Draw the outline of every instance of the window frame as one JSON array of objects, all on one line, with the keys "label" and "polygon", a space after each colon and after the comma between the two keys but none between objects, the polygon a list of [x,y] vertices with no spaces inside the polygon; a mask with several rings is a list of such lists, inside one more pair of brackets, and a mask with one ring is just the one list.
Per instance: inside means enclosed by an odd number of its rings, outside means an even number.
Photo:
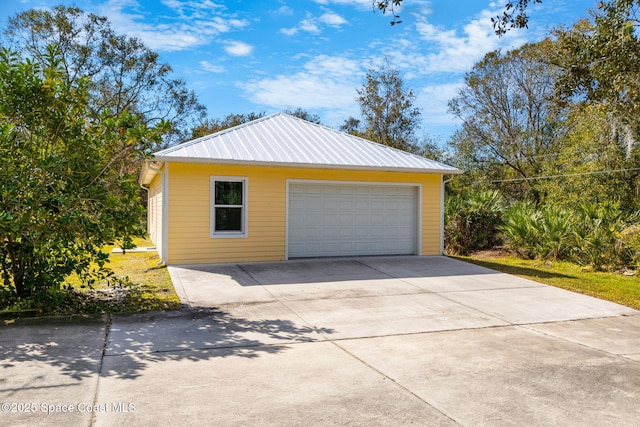
[{"label": "window frame", "polygon": [[[248,177],[228,176],[210,176],[210,238],[244,238],[248,237]],[[215,186],[216,182],[242,182],[242,205],[217,205],[215,202]],[[221,208],[224,207],[241,207],[241,231],[215,231],[216,219],[216,208]]]}]

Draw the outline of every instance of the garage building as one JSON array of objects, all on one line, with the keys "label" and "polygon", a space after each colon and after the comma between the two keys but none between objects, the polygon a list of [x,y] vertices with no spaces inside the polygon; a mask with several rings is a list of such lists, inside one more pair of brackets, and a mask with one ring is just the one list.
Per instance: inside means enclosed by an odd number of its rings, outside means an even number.
[{"label": "garage building", "polygon": [[384,255],[441,255],[443,246],[443,176],[461,173],[458,169],[429,159],[398,150],[284,114],[275,114],[158,152],[143,165],[139,181],[148,191],[148,230],[163,262],[169,265],[284,260],[295,258],[317,257]]}]

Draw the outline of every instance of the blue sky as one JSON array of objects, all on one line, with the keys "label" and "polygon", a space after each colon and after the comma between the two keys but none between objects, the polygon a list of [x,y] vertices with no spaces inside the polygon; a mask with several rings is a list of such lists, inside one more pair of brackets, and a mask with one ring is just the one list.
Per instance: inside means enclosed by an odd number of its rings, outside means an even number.
[{"label": "blue sky", "polygon": [[272,0],[268,1],[166,0],[0,0],[0,24],[4,27],[7,18],[22,10],[51,7],[58,4],[73,5],[109,18],[115,30],[142,39],[147,46],[161,54],[207,107],[209,117],[221,118],[231,113],[263,112],[270,113],[299,107],[319,115],[325,125],[336,128],[349,116],[359,117],[356,89],[362,85],[368,69],[378,67],[385,57],[402,73],[406,86],[417,94],[416,106],[422,109],[423,122],[418,134],[427,134],[444,143],[459,124],[448,114],[446,105],[460,87],[464,74],[490,50],[511,48],[543,38],[553,26],[569,25],[588,14],[587,9],[595,7],[596,0],[544,0],[543,5],[532,8],[530,29],[510,32],[501,39],[494,35],[490,18],[500,13],[506,0],[407,0],[400,12],[403,23],[394,27],[389,24],[390,18],[372,10],[371,0]]}]

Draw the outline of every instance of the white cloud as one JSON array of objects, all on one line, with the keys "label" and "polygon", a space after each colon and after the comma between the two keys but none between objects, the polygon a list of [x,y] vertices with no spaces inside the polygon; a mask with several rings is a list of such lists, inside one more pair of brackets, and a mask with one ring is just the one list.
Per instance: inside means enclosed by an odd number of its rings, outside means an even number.
[{"label": "white cloud", "polygon": [[293,13],[293,9],[287,6],[281,6],[276,12],[281,15],[292,15]]},{"label": "white cloud", "polygon": [[331,12],[327,12],[319,17],[319,21],[330,26],[335,27],[339,27],[347,23],[347,20],[341,16],[335,13]]},{"label": "white cloud", "polygon": [[448,102],[457,95],[458,91],[463,85],[462,81],[437,85],[425,86],[418,91],[416,98],[416,103],[422,110],[422,116],[427,128],[431,125],[435,126],[450,125],[457,121],[452,115],[448,113]]},{"label": "white cloud", "polygon": [[304,65],[304,67],[309,74],[324,75],[329,76],[334,78],[338,78],[344,80],[362,76],[362,67],[358,62],[348,58],[339,56],[320,55],[313,58]]},{"label": "white cloud", "polygon": [[344,93],[349,93],[352,89],[351,85],[346,86],[340,82],[307,73],[299,73],[292,76],[280,75],[274,78],[267,78],[256,81],[248,82],[244,87],[251,101],[259,104],[285,108],[298,107],[305,108],[318,108],[343,107],[353,101],[353,95],[344,97]]},{"label": "white cloud", "polygon": [[318,33],[321,31],[320,30],[316,23],[316,20],[312,18],[308,18],[300,22],[299,29],[307,32],[314,33]]},{"label": "white cloud", "polygon": [[197,18],[205,18],[212,12],[225,10],[224,6],[213,2],[209,0],[196,1],[174,0],[162,0],[160,2],[180,15],[184,17]]},{"label": "white cloud", "polygon": [[373,6],[372,0],[314,0],[314,2],[319,4],[326,5],[332,4],[345,5],[349,5],[356,6],[360,8],[367,8],[371,9]]},{"label": "white cloud", "polygon": [[250,55],[253,50],[253,46],[240,41],[229,41],[225,47],[225,51],[231,55],[236,56],[245,56]]},{"label": "white cloud", "polygon": [[202,68],[206,71],[213,73],[221,73],[225,71],[224,67],[219,65],[213,64],[207,61],[200,61],[199,63]]},{"label": "white cloud", "polygon": [[[246,83],[241,83],[240,87],[245,91],[245,96],[254,103],[281,109],[299,107],[305,109],[325,109],[353,113],[356,94],[355,90],[363,73],[362,67],[355,61],[344,57],[321,55],[309,60],[299,72],[289,75],[281,75],[253,80]],[[346,118],[347,114],[341,117]]]},{"label": "white cloud", "polygon": [[295,27],[289,28],[283,28],[278,31],[281,33],[290,36],[295,35],[301,31],[303,31],[314,34],[319,34],[322,30],[321,26],[328,26],[334,28],[338,28],[348,22],[345,18],[340,15],[330,11],[327,11],[319,17],[315,17],[310,14]]},{"label": "white cloud", "polygon": [[497,11],[484,10],[461,27],[452,29],[434,25],[427,19],[430,13],[427,8],[423,8],[421,13],[415,13],[416,22],[415,27],[396,40],[389,46],[381,48],[381,44],[370,44],[369,49],[381,49],[382,54],[372,58],[367,67],[379,68],[385,58],[394,67],[400,70],[406,80],[445,73],[451,78],[456,78],[455,74],[461,74],[469,70],[489,52],[498,49],[511,49],[526,43],[521,31],[511,31],[501,38],[496,36],[490,19]]},{"label": "white cloud", "polygon": [[178,51],[209,44],[220,34],[225,33],[245,27],[249,25],[248,21],[225,15],[221,6],[208,0],[198,1],[163,0],[163,4],[177,13],[177,17],[159,24],[150,23],[148,17],[139,13],[133,13],[125,10],[136,10],[140,4],[135,0],[110,0],[96,10],[101,15],[108,16],[113,28],[118,32],[141,39],[148,48],[159,51]]},{"label": "white cloud", "polygon": [[496,37],[490,18],[498,12],[487,10],[483,10],[477,17],[462,27],[461,32],[454,29],[446,30],[430,23],[425,16],[418,17],[416,28],[421,38],[425,41],[433,43],[428,54],[422,54],[419,61],[425,64],[425,71],[434,72],[463,72],[468,70],[488,52],[501,48],[510,48],[518,46],[526,42],[520,36],[518,31],[511,31],[501,38]]},{"label": "white cloud", "polygon": [[283,28],[279,30],[279,32],[288,36],[292,36],[298,33],[299,29],[294,27],[295,28]]}]

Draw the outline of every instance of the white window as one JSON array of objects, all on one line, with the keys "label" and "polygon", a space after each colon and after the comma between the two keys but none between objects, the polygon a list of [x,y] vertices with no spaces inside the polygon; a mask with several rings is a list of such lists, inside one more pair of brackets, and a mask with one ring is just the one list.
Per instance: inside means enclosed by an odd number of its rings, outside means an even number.
[{"label": "white window", "polygon": [[210,225],[212,238],[228,238],[247,237],[247,192],[248,182],[246,177],[211,177],[211,223]]}]

